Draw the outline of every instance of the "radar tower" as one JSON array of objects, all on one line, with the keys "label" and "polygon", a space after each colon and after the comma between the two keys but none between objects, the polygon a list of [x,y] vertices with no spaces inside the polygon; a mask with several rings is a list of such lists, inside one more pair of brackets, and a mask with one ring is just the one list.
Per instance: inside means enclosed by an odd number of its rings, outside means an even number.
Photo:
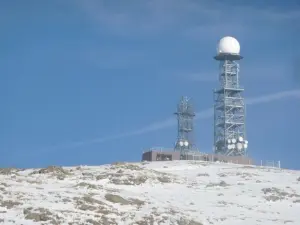
[{"label": "radar tower", "polygon": [[240,54],[240,46],[237,40],[232,37],[225,37],[220,40],[217,51],[217,55],[213,58],[219,62],[219,77],[220,87],[214,90],[214,153],[230,156],[243,156],[247,155],[248,142],[246,139],[246,125],[245,120],[246,114],[244,98],[241,96],[244,90],[240,85],[239,69],[240,70],[238,61],[243,58]]}]

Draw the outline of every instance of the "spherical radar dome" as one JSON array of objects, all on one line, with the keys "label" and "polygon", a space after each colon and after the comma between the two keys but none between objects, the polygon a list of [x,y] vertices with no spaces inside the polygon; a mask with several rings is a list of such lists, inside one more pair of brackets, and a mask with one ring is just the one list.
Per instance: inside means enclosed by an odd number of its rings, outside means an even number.
[{"label": "spherical radar dome", "polygon": [[239,55],[240,53],[240,45],[238,41],[234,38],[229,36],[225,37],[223,37],[219,42],[217,50],[217,54],[230,54]]}]

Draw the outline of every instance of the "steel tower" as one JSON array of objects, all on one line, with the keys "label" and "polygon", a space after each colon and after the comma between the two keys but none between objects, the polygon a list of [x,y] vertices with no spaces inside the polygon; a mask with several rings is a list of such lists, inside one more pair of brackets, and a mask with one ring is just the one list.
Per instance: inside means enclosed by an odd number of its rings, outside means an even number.
[{"label": "steel tower", "polygon": [[219,77],[220,87],[214,90],[214,150],[215,154],[219,154],[231,156],[243,156],[247,154],[248,141],[246,140],[245,107],[245,103],[242,94],[244,90],[240,85],[239,78],[239,61],[243,58],[240,54],[240,46],[236,39],[229,37],[225,37],[220,40],[218,50],[217,56],[213,57],[219,62]]},{"label": "steel tower", "polygon": [[177,140],[175,144],[175,151],[180,151],[182,156],[186,154],[194,149],[193,135],[194,125],[194,121],[195,114],[191,103],[189,98],[183,96],[177,106],[177,112],[175,112],[175,115],[177,115],[178,127],[177,136]]}]

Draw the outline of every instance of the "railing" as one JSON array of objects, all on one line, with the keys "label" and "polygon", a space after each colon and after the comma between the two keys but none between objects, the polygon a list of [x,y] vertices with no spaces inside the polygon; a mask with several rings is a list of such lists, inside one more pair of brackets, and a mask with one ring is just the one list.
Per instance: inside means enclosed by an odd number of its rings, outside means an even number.
[{"label": "railing", "polygon": [[268,160],[262,161],[264,160],[261,160],[260,165],[262,167],[268,167],[277,168],[281,168],[281,161]]},{"label": "railing", "polygon": [[160,147],[152,147],[149,149],[145,151],[153,151],[168,152],[173,152],[174,150],[174,148],[170,148]]}]

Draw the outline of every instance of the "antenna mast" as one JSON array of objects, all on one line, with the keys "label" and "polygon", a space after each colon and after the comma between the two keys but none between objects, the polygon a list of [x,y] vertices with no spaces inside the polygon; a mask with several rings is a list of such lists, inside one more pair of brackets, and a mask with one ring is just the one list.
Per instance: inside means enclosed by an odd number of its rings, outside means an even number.
[{"label": "antenna mast", "polygon": [[177,133],[177,140],[175,146],[175,151],[180,151],[181,153],[181,157],[184,158],[184,155],[188,154],[191,151],[195,149],[194,146],[193,138],[194,122],[195,113],[192,105],[190,99],[186,97],[182,97],[180,101],[177,106],[177,112],[175,112],[175,115],[177,115],[178,126]]}]

